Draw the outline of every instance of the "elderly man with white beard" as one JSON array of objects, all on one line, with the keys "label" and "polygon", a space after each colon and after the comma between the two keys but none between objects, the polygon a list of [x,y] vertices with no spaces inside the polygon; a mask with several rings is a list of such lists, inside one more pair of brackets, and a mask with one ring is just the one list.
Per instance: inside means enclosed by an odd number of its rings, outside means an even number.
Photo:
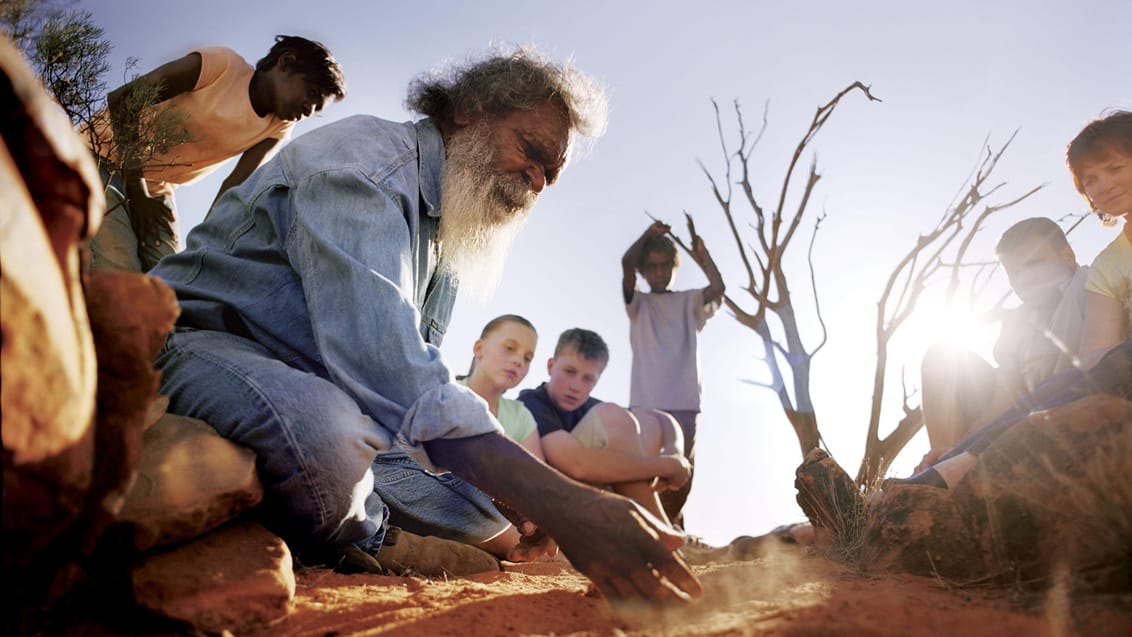
[{"label": "elderly man with white beard", "polygon": [[[151,272],[175,289],[182,312],[157,361],[172,413],[205,419],[222,435],[255,451],[265,498],[258,510],[263,521],[287,541],[302,562],[331,561],[361,570],[380,571],[383,554],[437,553],[427,540],[476,549],[431,537],[391,542],[388,519],[389,508],[375,487],[375,456],[400,451],[434,472],[448,471],[476,486],[516,516],[528,556],[556,545],[610,599],[664,603],[699,596],[701,586],[675,553],[684,537],[656,521],[632,501],[579,484],[543,464],[504,436],[482,400],[453,380],[437,349],[448,323],[458,283],[483,289],[493,286],[509,241],[540,193],[564,170],[575,137],[600,135],[605,123],[605,97],[593,81],[570,65],[552,63],[530,49],[491,53],[481,60],[419,78],[410,85],[407,106],[425,118],[400,124],[368,116],[352,116],[298,137],[238,187],[218,198],[207,220],[188,234],[186,251],[167,257]],[[423,514],[443,517],[450,513],[439,507]]]}]

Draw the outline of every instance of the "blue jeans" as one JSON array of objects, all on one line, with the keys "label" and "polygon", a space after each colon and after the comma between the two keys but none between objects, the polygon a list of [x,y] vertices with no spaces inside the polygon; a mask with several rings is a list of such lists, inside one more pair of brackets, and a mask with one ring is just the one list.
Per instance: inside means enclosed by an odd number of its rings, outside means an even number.
[{"label": "blue jeans", "polygon": [[413,532],[473,543],[492,538],[510,525],[486,495],[452,474],[431,475],[401,451],[393,450],[389,431],[361,411],[349,395],[325,378],[287,365],[254,341],[225,332],[181,329],[170,335],[155,364],[162,372],[161,393],[170,397],[169,412],[202,419],[227,438],[256,452],[257,470],[266,495],[260,511],[265,523],[299,553],[324,554],[329,545],[352,543],[373,554],[378,551],[389,523]]},{"label": "blue jeans", "polygon": [[433,535],[470,544],[477,544],[493,538],[507,529],[511,524],[493,504],[491,498],[452,473],[436,474],[429,473],[402,451],[392,451],[387,453],[379,453],[374,461],[375,491],[390,509],[389,523],[409,531],[423,535]]},{"label": "blue jeans", "polygon": [[162,373],[161,393],[170,397],[169,413],[199,418],[209,423],[221,435],[256,452],[258,474],[266,494],[259,510],[266,525],[282,537],[296,553],[325,551],[327,545],[351,543],[375,553],[384,537],[388,509],[373,487],[374,477],[371,467],[377,452],[390,449],[391,437],[378,423],[362,413],[353,399],[329,380],[293,367],[277,359],[258,343],[236,335],[214,331],[178,330],[169,336],[155,363]]}]

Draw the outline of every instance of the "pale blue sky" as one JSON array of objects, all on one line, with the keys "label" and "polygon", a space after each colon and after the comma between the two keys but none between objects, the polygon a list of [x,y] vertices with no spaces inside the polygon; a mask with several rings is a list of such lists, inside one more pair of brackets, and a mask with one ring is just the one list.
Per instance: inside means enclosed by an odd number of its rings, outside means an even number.
[{"label": "pale blue sky", "polygon": [[[442,351],[454,370],[464,370],[480,327],[497,313],[514,312],[530,317],[542,335],[535,365],[521,388],[541,383],[558,332],[579,325],[604,334],[613,357],[594,395],[622,403],[628,399],[629,363],[628,327],[619,293],[619,257],[649,222],[643,210],[681,227],[681,210],[691,211],[736,298],[742,281],[735,252],[696,160],[717,171],[722,165],[710,99],[743,103],[748,123],[756,123],[769,99],[769,126],[755,157],[756,185],[765,201],[773,200],[789,157],[818,105],[855,80],[870,84],[881,104],[850,95],[814,143],[823,177],[810,206],[810,217],[826,212],[814,265],[832,340],[814,362],[813,389],[822,430],[835,458],[854,473],[863,449],[873,362],[873,316],[884,278],[919,233],[931,228],[970,171],[987,136],[996,146],[1021,129],[997,173],[1007,195],[1048,183],[1036,196],[1001,217],[982,242],[987,258],[995,235],[1018,218],[1084,211],[1063,165],[1064,146],[1086,121],[1113,107],[1132,107],[1130,80],[1132,3],[1111,1],[795,2],[416,2],[84,0],[80,2],[115,45],[111,86],[119,84],[126,56],[138,57],[140,73],[200,46],[229,45],[254,64],[280,32],[319,39],[335,53],[346,74],[350,94],[318,118],[298,124],[297,134],[348,115],[366,112],[398,121],[411,118],[401,105],[409,79],[447,58],[462,58],[494,41],[536,45],[550,55],[572,58],[607,86],[612,107],[608,132],[545,193],[511,255],[499,292],[483,306],[461,299]],[[707,324],[702,336],[704,395],[696,481],[687,512],[689,530],[717,543],[802,518],[794,500],[793,471],[802,458],[788,424],[769,393],[740,381],[760,376],[754,338],[724,312]],[[214,177],[177,191],[183,233],[200,220],[229,166]],[[1071,236],[1081,262],[1086,264],[1116,232],[1089,220]],[[921,433],[892,469],[906,474],[927,447]],[[690,259],[675,279],[677,289],[706,284]],[[801,244],[790,264],[796,293],[805,284]]]}]

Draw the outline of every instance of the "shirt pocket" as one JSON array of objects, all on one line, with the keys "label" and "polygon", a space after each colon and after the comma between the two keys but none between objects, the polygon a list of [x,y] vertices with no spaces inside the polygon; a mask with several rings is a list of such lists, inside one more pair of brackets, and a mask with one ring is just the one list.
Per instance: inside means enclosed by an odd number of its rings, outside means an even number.
[{"label": "shirt pocket", "polygon": [[423,335],[427,343],[439,348],[446,332],[446,326],[432,317],[426,317],[422,319],[423,325]]}]

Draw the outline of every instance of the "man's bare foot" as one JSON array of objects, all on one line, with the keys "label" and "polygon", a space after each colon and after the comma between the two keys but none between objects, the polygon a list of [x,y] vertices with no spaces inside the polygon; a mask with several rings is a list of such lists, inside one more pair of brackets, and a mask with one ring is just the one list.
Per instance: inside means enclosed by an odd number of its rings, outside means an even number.
[{"label": "man's bare foot", "polygon": [[552,538],[519,512],[499,501],[495,501],[496,508],[512,523],[513,527],[493,540],[493,545],[502,547],[500,551],[491,550],[492,552],[511,562],[524,562],[535,561],[546,558],[551,558],[559,554],[558,546]]},{"label": "man's bare foot", "polygon": [[513,562],[527,562],[553,558],[559,555],[558,546],[552,538],[540,529],[531,525],[531,530],[520,537],[519,541],[507,552],[506,559]]}]

